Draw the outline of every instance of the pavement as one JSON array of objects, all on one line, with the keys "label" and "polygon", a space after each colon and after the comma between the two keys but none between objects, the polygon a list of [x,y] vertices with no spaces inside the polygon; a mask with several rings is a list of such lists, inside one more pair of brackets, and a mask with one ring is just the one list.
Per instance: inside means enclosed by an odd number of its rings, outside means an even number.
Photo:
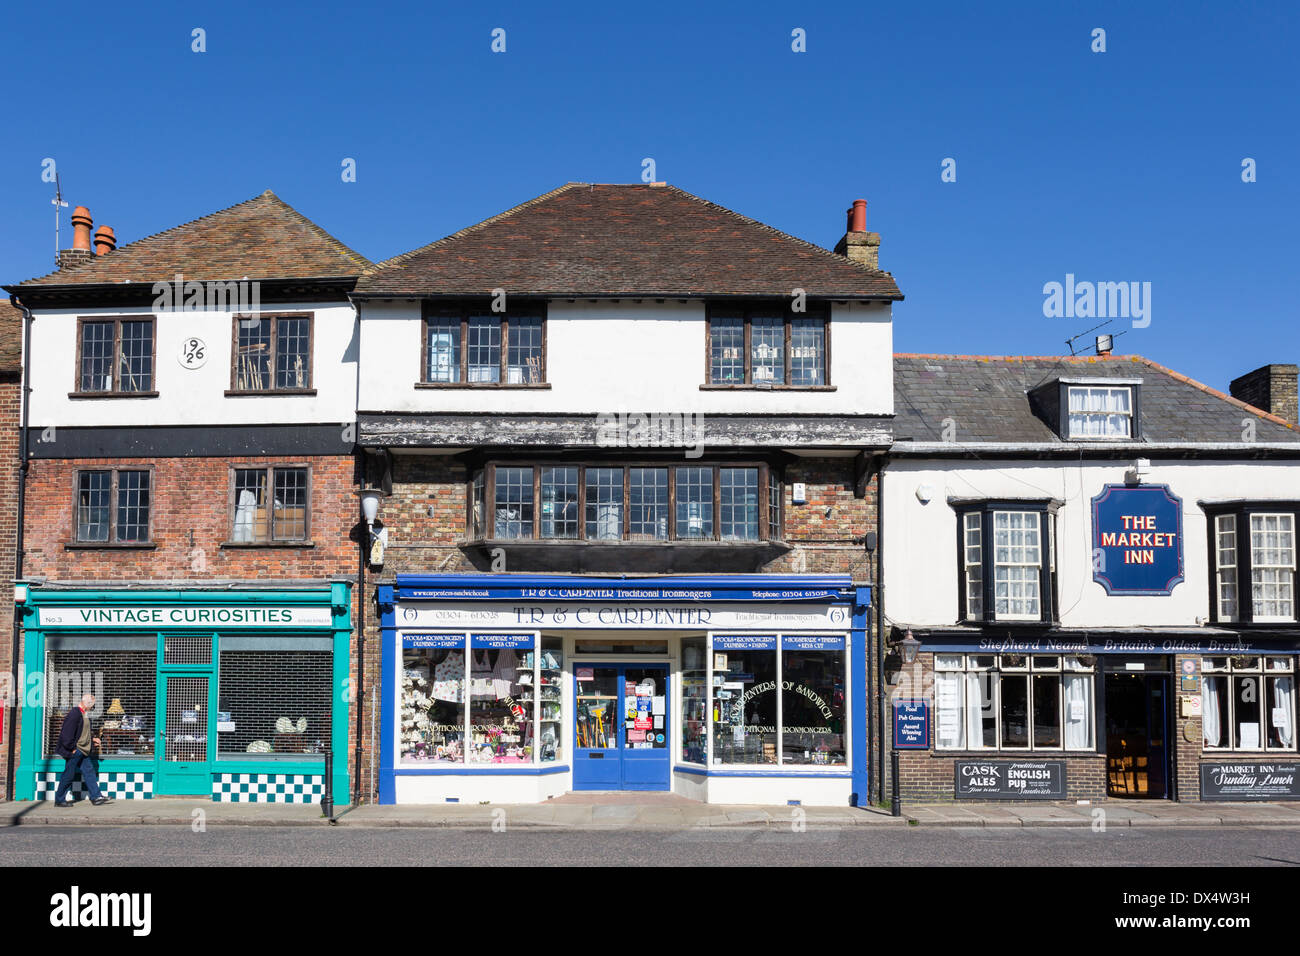
[{"label": "pavement", "polygon": [[[493,827],[639,831],[729,827],[789,830],[801,811],[807,829],[836,829],[868,827],[1094,827],[1102,820],[1107,827],[1300,827],[1300,803],[1171,803],[1166,801],[1010,804],[981,803],[905,805],[899,818],[879,808],[707,805],[674,794],[572,793],[535,805],[368,805],[336,807],[335,825],[347,827],[443,827],[469,829]],[[95,808],[82,799],[69,808],[56,808],[51,801],[0,803],[0,826],[181,825],[262,826],[327,826],[318,805],[234,804],[182,798],[156,798],[148,800],[123,800]]]}]

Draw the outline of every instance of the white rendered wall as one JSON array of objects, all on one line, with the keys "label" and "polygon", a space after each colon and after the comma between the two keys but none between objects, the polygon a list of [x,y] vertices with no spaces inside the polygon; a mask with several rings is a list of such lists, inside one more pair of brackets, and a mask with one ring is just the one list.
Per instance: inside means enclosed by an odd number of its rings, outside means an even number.
[{"label": "white rendered wall", "polygon": [[[187,311],[155,313],[149,308],[117,309],[86,309],[71,311],[34,310],[31,351],[32,355],[30,413],[31,426],[90,426],[276,424],[338,423],[355,422],[358,342],[355,313],[350,303],[278,303],[261,307],[264,312],[314,312],[312,382],[317,395],[252,396],[226,397],[231,384],[231,355],[233,344],[233,313],[229,311]],[[155,322],[156,354],[154,385],[157,398],[69,398],[77,383],[77,329],[79,316],[152,316]],[[187,369],[178,362],[182,344],[192,336],[204,340],[208,361],[199,369]]]},{"label": "white rendered wall", "polygon": [[572,786],[572,773],[560,773],[524,776],[500,774],[466,775],[396,775],[395,780],[395,803],[400,804],[424,804],[445,803],[450,799],[470,805],[486,802],[498,804],[527,804],[543,802],[552,797],[568,792]]},{"label": "white rendered wall", "polygon": [[619,302],[551,301],[547,315],[547,389],[415,388],[420,375],[422,325],[419,302],[368,302],[361,305],[362,378],[359,409],[370,412],[450,412],[571,413],[668,411],[755,414],[892,414],[892,330],[889,304],[849,304],[832,306],[830,391],[700,390],[705,380],[705,306],[699,302],[641,300],[640,304],[626,299]]},{"label": "white rendered wall", "polygon": [[[1297,498],[1297,467],[1290,462],[1173,462],[1153,458],[1145,484],[1166,484],[1183,503],[1184,577],[1169,596],[1109,596],[1092,577],[1092,529],[1091,500],[1107,483],[1122,484],[1130,462],[1006,462],[895,460],[887,466],[882,484],[884,611],[892,622],[920,626],[940,626],[956,624],[958,612],[957,520],[948,498],[1054,498],[1065,502],[1057,514],[1057,564],[1060,622],[1067,627],[1193,626],[1209,617],[1209,566],[1206,517],[1197,500]],[[933,499],[923,505],[914,493],[920,485],[930,485]]]}]

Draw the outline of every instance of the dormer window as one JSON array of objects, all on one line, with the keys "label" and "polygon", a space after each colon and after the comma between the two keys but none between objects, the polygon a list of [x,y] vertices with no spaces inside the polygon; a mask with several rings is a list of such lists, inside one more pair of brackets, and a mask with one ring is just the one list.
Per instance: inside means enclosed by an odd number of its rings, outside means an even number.
[{"label": "dormer window", "polygon": [[1090,386],[1068,386],[1068,437],[1072,439],[1126,439],[1134,437],[1133,414],[1134,406],[1131,386]]}]

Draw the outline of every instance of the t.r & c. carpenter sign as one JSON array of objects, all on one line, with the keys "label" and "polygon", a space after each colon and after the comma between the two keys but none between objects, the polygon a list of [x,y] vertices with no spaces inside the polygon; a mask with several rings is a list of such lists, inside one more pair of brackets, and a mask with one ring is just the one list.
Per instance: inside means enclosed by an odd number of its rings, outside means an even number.
[{"label": "t.r & c. carpenter sign", "polygon": [[1166,485],[1131,486],[1108,484],[1092,501],[1093,531],[1093,578],[1111,595],[1170,595],[1175,585],[1184,580],[1182,502]]}]

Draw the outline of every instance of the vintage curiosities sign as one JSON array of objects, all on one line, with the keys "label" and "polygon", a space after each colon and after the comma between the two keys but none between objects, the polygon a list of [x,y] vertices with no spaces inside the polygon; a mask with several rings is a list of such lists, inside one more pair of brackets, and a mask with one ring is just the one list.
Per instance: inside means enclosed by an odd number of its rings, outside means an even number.
[{"label": "vintage curiosities sign", "polygon": [[1112,596],[1167,596],[1184,578],[1182,502],[1166,485],[1132,486],[1109,484],[1092,501],[1093,531],[1093,578]]}]

